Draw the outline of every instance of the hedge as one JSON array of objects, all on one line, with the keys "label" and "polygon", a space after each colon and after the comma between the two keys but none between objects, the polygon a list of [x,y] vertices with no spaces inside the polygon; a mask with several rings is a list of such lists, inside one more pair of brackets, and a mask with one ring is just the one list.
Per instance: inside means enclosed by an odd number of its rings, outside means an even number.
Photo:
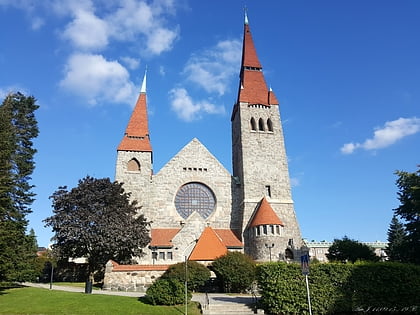
[{"label": "hedge", "polygon": [[[379,314],[378,310],[384,314],[420,314],[420,266],[414,265],[394,263],[361,263],[351,264],[330,263],[326,264],[314,264],[311,268],[309,279],[312,309],[313,314],[344,314],[348,313],[357,314]],[[276,263],[269,263],[258,266],[257,273],[261,294],[261,304],[267,314],[309,314],[308,308],[305,279],[298,264]]]}]

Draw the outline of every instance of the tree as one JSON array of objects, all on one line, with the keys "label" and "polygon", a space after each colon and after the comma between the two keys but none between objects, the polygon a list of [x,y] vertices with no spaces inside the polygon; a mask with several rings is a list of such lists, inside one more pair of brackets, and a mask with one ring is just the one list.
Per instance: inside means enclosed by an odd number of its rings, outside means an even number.
[{"label": "tree", "polygon": [[406,242],[405,240],[406,236],[406,232],[403,223],[399,221],[397,216],[395,214],[391,221],[390,226],[387,233],[388,237],[388,244],[385,250],[388,256],[389,260],[402,262],[405,261],[406,251]]},{"label": "tree", "polygon": [[[195,261],[187,261],[187,281],[189,290],[196,291],[205,284],[206,281],[210,278],[211,274],[209,269],[203,265]],[[183,263],[178,263],[170,266],[161,277],[163,279],[176,279],[182,283],[186,282],[185,281],[185,275],[186,271],[185,266],[185,262],[181,262]]]},{"label": "tree", "polygon": [[28,223],[26,216],[31,212],[30,206],[33,202],[35,195],[32,191],[33,186],[30,182],[35,165],[33,160],[36,150],[33,146],[33,139],[37,137],[39,132],[34,113],[38,107],[34,96],[27,97],[18,92],[8,95],[0,106],[0,254],[0,281],[16,281],[31,280],[34,274],[32,261],[36,253],[33,244],[35,235],[25,235]]},{"label": "tree", "polygon": [[405,261],[420,264],[420,188],[420,165],[417,171],[412,173],[403,171],[397,171],[396,174],[398,177],[396,183],[399,190],[397,194],[400,202],[400,206],[394,210],[396,214],[400,216],[405,222],[405,229],[407,234],[405,238],[406,242],[406,250],[405,254],[407,258]]},{"label": "tree", "polygon": [[88,176],[78,181],[78,186],[68,191],[66,187],[61,187],[51,196],[53,208],[53,215],[45,220],[46,226],[50,226],[55,234],[53,247],[59,259],[78,258],[82,257],[87,258],[89,273],[87,283],[93,281],[93,277],[96,272],[102,271],[107,261],[112,259],[120,263],[129,263],[133,257],[142,255],[142,249],[150,242],[149,231],[149,225],[144,216],[138,213],[139,209],[136,202],[129,200],[130,195],[123,190],[122,183],[111,182],[109,178],[97,179]]},{"label": "tree", "polygon": [[227,254],[218,258],[212,263],[212,267],[217,277],[221,282],[223,286],[224,292],[242,292],[249,288],[252,284],[256,277],[256,265],[254,261],[249,257],[239,252],[228,252]]},{"label": "tree", "polygon": [[327,258],[331,261],[345,262],[349,261],[353,263],[358,260],[373,261],[378,261],[379,257],[375,254],[374,250],[370,247],[357,241],[350,239],[346,236],[344,236],[343,239],[335,239],[330,247],[329,246],[328,254],[326,254]]}]

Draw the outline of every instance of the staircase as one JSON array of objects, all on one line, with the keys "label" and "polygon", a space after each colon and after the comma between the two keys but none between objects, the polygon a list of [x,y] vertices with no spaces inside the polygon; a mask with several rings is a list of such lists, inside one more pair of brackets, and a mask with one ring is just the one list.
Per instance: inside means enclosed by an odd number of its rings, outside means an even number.
[{"label": "staircase", "polygon": [[[194,296],[193,300],[198,301],[201,305],[203,315],[251,315],[255,314],[253,307],[255,303],[255,299],[251,296],[235,296],[223,294],[205,294],[201,295]],[[258,314],[263,314],[263,310],[259,310]]]}]

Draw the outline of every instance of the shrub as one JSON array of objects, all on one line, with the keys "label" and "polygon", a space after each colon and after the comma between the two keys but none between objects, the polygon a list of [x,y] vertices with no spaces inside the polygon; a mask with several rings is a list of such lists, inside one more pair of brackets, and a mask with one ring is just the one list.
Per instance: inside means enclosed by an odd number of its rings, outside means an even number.
[{"label": "shrub", "polygon": [[[195,261],[187,261],[187,273],[188,289],[192,291],[196,291],[205,284],[205,283],[210,277],[210,270],[203,265]],[[186,282],[185,281],[185,272],[186,274],[185,266],[185,262],[181,262],[183,263],[178,263],[171,266],[168,269],[162,276],[161,278],[166,279],[176,279],[182,283]]]},{"label": "shrub", "polygon": [[[329,263],[312,265],[309,280],[312,308],[313,314],[336,314],[353,313],[357,310],[368,312],[369,309],[400,311],[407,310],[415,312],[420,310],[420,266],[395,263],[361,263],[351,264]],[[305,279],[298,264],[274,263],[269,263],[258,266],[258,279],[261,292],[261,303],[266,312],[272,314],[309,314],[306,292]],[[412,313],[404,311],[407,315]]]},{"label": "shrub", "polygon": [[[160,278],[149,287],[146,292],[147,298],[155,305],[174,305],[181,304],[185,303],[185,288],[182,283],[175,279],[162,279]],[[188,291],[187,297],[188,302],[192,296],[190,291]]]},{"label": "shrub", "polygon": [[242,292],[249,288],[252,284],[255,279],[256,266],[254,261],[249,257],[239,252],[228,252],[227,254],[217,259],[213,262],[212,266],[217,277],[220,281],[222,285],[225,292]]}]

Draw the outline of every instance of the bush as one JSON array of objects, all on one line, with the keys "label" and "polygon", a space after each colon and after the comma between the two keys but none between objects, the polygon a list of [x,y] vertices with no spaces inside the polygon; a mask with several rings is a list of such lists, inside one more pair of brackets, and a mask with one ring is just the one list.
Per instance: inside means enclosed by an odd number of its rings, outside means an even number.
[{"label": "bush", "polygon": [[[188,289],[192,291],[198,291],[205,283],[210,277],[210,270],[203,265],[195,261],[187,261],[187,273]],[[183,283],[185,282],[185,262],[181,262],[183,263],[178,263],[170,266],[166,272],[162,275],[161,279],[175,279]]]},{"label": "bush", "polygon": [[[164,279],[160,278],[149,287],[146,292],[147,298],[155,305],[174,305],[181,304],[185,303],[185,288],[182,283],[175,279]],[[188,291],[187,296],[187,300],[190,301],[192,296],[190,291]]]},{"label": "bush", "polygon": [[[420,266],[394,263],[361,263],[351,264],[330,263],[326,264],[316,264],[311,267],[311,272],[309,276],[309,283],[313,314],[326,314],[353,313],[357,310],[368,312],[373,309],[382,310],[386,309],[407,314],[413,314],[420,309]],[[258,266],[258,279],[261,292],[261,303],[266,312],[272,314],[309,314],[306,292],[305,279],[298,264],[274,263],[269,263]]]},{"label": "bush", "polygon": [[217,277],[220,281],[222,285],[225,292],[243,292],[251,286],[255,279],[256,266],[254,261],[249,257],[239,252],[228,252],[227,254],[217,259],[213,262],[212,266]]}]

